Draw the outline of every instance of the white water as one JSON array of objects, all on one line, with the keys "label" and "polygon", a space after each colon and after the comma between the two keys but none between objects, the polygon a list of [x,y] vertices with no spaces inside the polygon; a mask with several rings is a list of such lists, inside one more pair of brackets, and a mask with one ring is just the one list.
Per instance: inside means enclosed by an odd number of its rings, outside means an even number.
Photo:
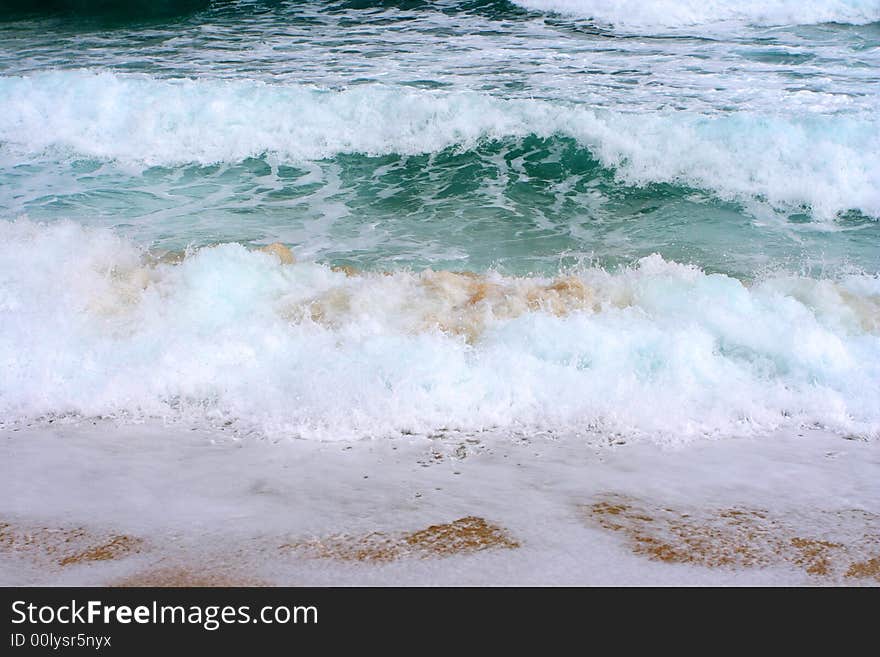
[{"label": "white water", "polygon": [[404,272],[349,277],[317,264],[282,265],[275,257],[232,244],[201,250],[180,263],[144,267],[140,250],[110,233],[64,223],[45,226],[23,221],[0,224],[0,412],[6,424],[62,415],[187,419],[211,425],[229,422],[241,430],[270,435],[335,439],[451,429],[472,432],[488,429],[619,433],[677,443],[697,436],[760,434],[786,426],[819,425],[838,432],[874,436],[880,431],[880,278],[859,275],[832,282],[779,275],[751,284],[651,257],[624,271],[583,270],[576,275],[586,291],[586,303],[549,296],[535,306],[522,305],[531,290],[551,283],[542,279],[507,279],[489,274],[496,298],[469,304],[460,280],[437,285],[428,275]]},{"label": "white water", "polygon": [[649,29],[727,23],[768,26],[816,24],[830,22],[861,25],[880,20],[880,4],[874,0],[513,0],[515,4],[531,10],[560,13],[594,20],[600,23],[617,27]]},{"label": "white water", "polygon": [[[483,435],[471,443],[460,437],[327,443],[312,441],[231,441],[227,434],[148,424],[136,427],[101,423],[0,431],[0,517],[21,535],[30,528],[82,528],[100,536],[122,534],[146,539],[138,552],[121,558],[61,567],[57,551],[46,558],[39,531],[25,546],[5,544],[0,554],[0,581],[5,585],[107,585],[139,573],[179,569],[213,579],[301,586],[350,585],[871,585],[875,579],[842,576],[849,564],[877,554],[868,541],[877,527],[880,490],[876,484],[880,442],[845,441],[820,431],[780,432],[763,439],[720,440],[675,450],[643,444],[594,451],[575,438],[534,436],[512,441],[509,435]],[[699,532],[703,523],[718,530],[717,514],[726,510],[757,510],[767,519],[760,532],[740,541],[764,550],[788,533],[843,545],[840,552],[831,552],[831,576],[807,574],[803,566],[777,561],[755,567],[706,567],[686,563],[670,564],[635,553],[625,535],[600,528],[583,508],[611,496],[628,496],[656,519],[644,531],[662,533],[664,508],[687,513]],[[378,531],[393,536],[474,514],[504,528],[521,546],[433,558],[404,558],[390,564],[313,559],[280,546],[340,535],[359,537]],[[730,552],[723,530],[693,549]]]},{"label": "white water", "polygon": [[635,114],[590,109],[580,105],[534,100],[508,100],[467,92],[412,91],[388,86],[355,87],[344,91],[322,91],[302,86],[280,86],[256,82],[168,80],[118,74],[68,71],[0,79],[0,96],[5,110],[0,116],[0,141],[7,156],[20,161],[50,151],[111,160],[135,167],[189,163],[233,162],[267,153],[275,160],[293,162],[330,158],[341,153],[386,154],[429,153],[452,147],[468,149],[483,141],[534,135],[574,137],[607,167],[613,167],[623,181],[638,185],[662,181],[706,189],[727,200],[766,202],[778,210],[810,210],[817,219],[828,219],[852,209],[880,218],[880,129],[876,120],[862,115],[790,116],[741,112],[717,116],[686,112]]}]

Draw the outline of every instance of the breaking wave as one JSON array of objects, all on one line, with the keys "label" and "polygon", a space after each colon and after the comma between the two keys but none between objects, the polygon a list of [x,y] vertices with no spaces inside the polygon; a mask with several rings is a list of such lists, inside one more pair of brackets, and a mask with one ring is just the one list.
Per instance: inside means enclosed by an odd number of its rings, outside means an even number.
[{"label": "breaking wave", "polygon": [[46,226],[23,220],[0,223],[0,410],[5,424],[65,416],[184,420],[231,426],[269,436],[293,436],[328,440],[440,431],[554,431],[584,434],[596,431],[673,443],[710,435],[753,435],[787,426],[819,425],[840,432],[876,437],[880,431],[880,278],[862,275],[817,279],[779,273],[750,283],[651,256],[616,271],[590,268],[561,272],[555,277],[506,277],[494,272],[400,271],[364,273],[307,262],[292,262],[284,247],[261,252],[232,242],[183,254],[152,254],[108,231],[88,229],[66,221]]},{"label": "breaking wave", "polygon": [[727,23],[767,26],[788,25],[804,25],[826,23],[865,24],[880,21],[880,4],[871,0],[649,0],[513,0],[515,4],[531,10],[564,14],[593,20],[599,23],[616,27],[642,29],[670,28]]},{"label": "breaking wave", "polygon": [[0,78],[0,93],[5,111],[0,116],[0,141],[4,150],[18,159],[52,150],[139,166],[226,162],[264,155],[286,162],[326,159],[349,152],[372,155],[431,153],[452,147],[465,150],[484,142],[529,136],[573,138],[626,184],[670,183],[708,190],[725,200],[766,203],[779,210],[807,211],[822,220],[853,209],[880,218],[880,129],[875,119],[853,116],[818,116],[792,117],[742,113],[712,116],[681,112],[638,114],[593,110],[575,104],[533,100],[508,100],[467,92],[452,93],[373,86],[330,92],[299,86],[281,86],[248,81],[164,80],[147,77],[77,71]]}]

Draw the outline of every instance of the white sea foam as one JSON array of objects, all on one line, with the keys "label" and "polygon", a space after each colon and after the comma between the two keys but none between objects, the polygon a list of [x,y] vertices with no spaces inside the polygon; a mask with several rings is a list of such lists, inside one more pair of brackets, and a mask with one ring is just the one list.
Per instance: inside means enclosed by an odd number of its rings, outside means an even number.
[{"label": "white sea foam", "polygon": [[880,127],[875,119],[853,116],[818,116],[792,117],[742,113],[710,116],[684,112],[637,114],[592,110],[582,106],[536,100],[505,100],[481,94],[421,91],[374,85],[335,92],[243,81],[160,80],[142,76],[70,71],[0,79],[0,144],[17,159],[59,149],[76,155],[109,159],[136,166],[235,161],[266,153],[285,162],[329,158],[341,153],[410,154],[433,152],[452,147],[471,148],[486,140],[559,135],[575,138],[606,166],[614,168],[622,180],[636,185],[665,181],[707,189],[726,199],[764,202],[783,210],[807,208],[818,218],[829,218],[853,208],[880,218]]},{"label": "white sea foam", "polygon": [[591,19],[603,24],[626,28],[647,29],[730,23],[767,26],[829,23],[866,24],[880,20],[880,4],[874,0],[512,0],[517,4],[528,9],[544,12],[552,12]]},{"label": "white sea foam", "polygon": [[[553,280],[505,278],[491,273],[482,278],[406,272],[349,276],[315,263],[282,264],[276,257],[231,244],[202,249],[181,262],[149,265],[137,247],[109,233],[62,222],[46,226],[24,221],[0,224],[0,414],[7,423],[57,415],[182,418],[211,423],[227,422],[268,435],[330,439],[454,430],[538,430],[619,432],[664,441],[681,441],[704,435],[756,434],[786,426],[812,424],[871,437],[880,433],[880,279],[859,275],[835,281],[779,275],[748,286],[735,279],[651,257],[616,273],[590,268],[574,276],[584,290],[561,302],[555,291],[529,304],[531,290],[549,290]],[[490,286],[487,294],[473,295],[472,280]],[[462,322],[474,320],[476,330],[461,330]]]}]

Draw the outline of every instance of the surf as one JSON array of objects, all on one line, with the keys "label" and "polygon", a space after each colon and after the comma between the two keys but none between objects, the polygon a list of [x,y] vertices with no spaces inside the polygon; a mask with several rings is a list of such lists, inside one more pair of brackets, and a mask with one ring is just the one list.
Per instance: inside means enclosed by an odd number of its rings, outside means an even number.
[{"label": "surf", "polygon": [[843,435],[874,439],[880,430],[880,278],[864,274],[827,279],[780,273],[750,282],[651,256],[615,270],[586,268],[544,277],[510,277],[498,273],[421,270],[354,271],[296,258],[277,247],[259,252],[236,243],[220,244],[171,257],[147,251],[109,231],[84,228],[69,221],[46,225],[19,221],[0,224],[0,412],[5,426],[93,418],[130,422],[150,420],[228,428],[243,435],[330,440],[446,432],[474,434],[486,431],[567,433],[601,441],[613,436],[673,445],[713,436],[760,436],[785,427],[820,426]]},{"label": "surf", "polygon": [[621,182],[636,186],[665,183],[709,190],[722,200],[763,203],[779,211],[806,211],[824,221],[853,209],[876,219],[880,215],[880,135],[876,119],[861,114],[792,116],[742,112],[718,115],[687,112],[628,113],[536,99],[504,99],[478,93],[416,90],[380,85],[339,90],[239,81],[168,79],[105,72],[61,71],[50,73],[0,78],[0,94],[6,110],[0,118],[0,144],[7,159],[35,159],[48,153],[67,158],[87,157],[117,162],[128,167],[203,165],[262,157],[288,164],[327,160],[343,154],[404,155],[474,150],[483,145],[534,136],[540,138],[572,138]]},{"label": "surf", "polygon": [[870,0],[770,0],[737,2],[693,0],[628,0],[611,2],[603,0],[513,0],[514,4],[530,10],[557,13],[595,21],[600,24],[620,28],[647,31],[665,28],[676,28],[724,26],[730,27],[757,26],[805,25],[825,23],[862,25],[880,21],[880,6]]}]

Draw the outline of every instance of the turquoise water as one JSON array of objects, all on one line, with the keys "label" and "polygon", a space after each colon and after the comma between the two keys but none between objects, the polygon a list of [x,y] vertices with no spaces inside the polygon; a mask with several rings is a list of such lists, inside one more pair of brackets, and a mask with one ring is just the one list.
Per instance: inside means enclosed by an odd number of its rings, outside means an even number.
[{"label": "turquoise water", "polygon": [[[880,23],[759,26],[704,23],[633,31],[573,16],[533,12],[506,2],[372,2],[183,3],[172,17],[83,10],[7,21],[0,26],[0,89],[7,107],[0,134],[7,146],[0,158],[0,216],[48,221],[64,218],[115,229],[155,248],[179,248],[225,241],[286,242],[318,261],[370,268],[401,266],[550,273],[564,263],[622,264],[652,253],[744,277],[777,265],[816,272],[841,267],[877,272],[880,240],[880,141],[877,124],[880,72]],[[571,108],[610,115],[605,135],[583,130]],[[489,102],[544,103],[537,111],[499,109],[496,123],[484,119]],[[235,84],[257,85],[266,112],[253,107]],[[346,94],[327,111],[302,93]],[[182,78],[198,86],[192,97],[171,87]],[[235,146],[224,148],[224,131],[234,131]],[[310,127],[306,134],[293,134],[298,120]],[[864,12],[877,14],[877,3],[861,3]],[[632,144],[613,143],[621,131]]]},{"label": "turquoise water", "polygon": [[[59,2],[38,13],[18,1],[0,5],[0,312],[1,410],[9,421],[53,416],[180,417],[239,424],[267,434],[329,436],[498,427],[684,435],[755,432],[797,422],[873,436],[880,428],[880,8],[878,0],[776,0],[744,2],[558,0],[401,2]],[[285,267],[253,249],[275,241],[291,247],[299,264]],[[482,288],[469,277],[435,277],[442,270],[486,275]],[[163,252],[187,250],[179,264],[153,262]],[[351,278],[330,269],[341,264],[369,273]],[[662,420],[648,408],[668,409]]]}]

